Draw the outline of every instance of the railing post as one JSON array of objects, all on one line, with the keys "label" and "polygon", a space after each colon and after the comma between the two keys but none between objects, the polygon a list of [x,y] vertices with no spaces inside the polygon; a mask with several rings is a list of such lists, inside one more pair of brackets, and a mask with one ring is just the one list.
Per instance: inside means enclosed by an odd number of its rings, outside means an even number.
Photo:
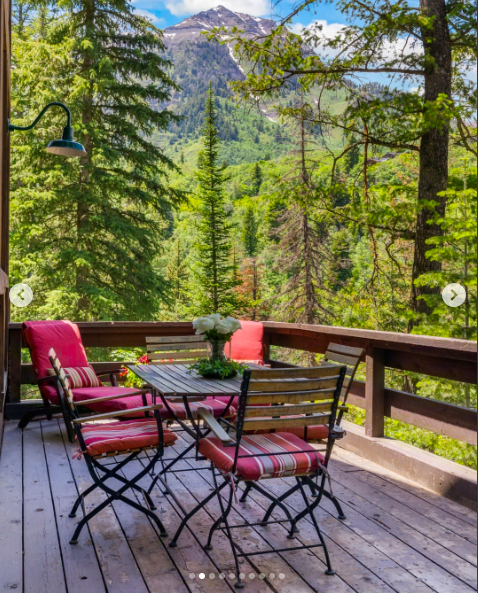
[{"label": "railing post", "polygon": [[21,357],[22,335],[21,329],[10,329],[9,336],[9,346],[10,352],[9,369],[8,403],[19,403],[21,400]]},{"label": "railing post", "polygon": [[384,354],[383,350],[371,347],[368,347],[366,355],[366,379],[365,390],[366,398],[365,407],[366,411],[365,428],[366,436],[379,438],[384,436],[384,405],[385,401],[384,396],[385,381],[384,364]]}]

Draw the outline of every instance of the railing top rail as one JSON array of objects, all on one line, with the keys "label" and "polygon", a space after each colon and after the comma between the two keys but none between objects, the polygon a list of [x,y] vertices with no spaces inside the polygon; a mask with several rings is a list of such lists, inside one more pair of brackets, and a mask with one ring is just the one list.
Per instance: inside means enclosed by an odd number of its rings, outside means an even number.
[{"label": "railing top rail", "polygon": [[413,352],[422,351],[432,356],[441,356],[445,354],[451,357],[455,354],[462,355],[468,360],[472,360],[477,355],[477,343],[470,340],[459,339],[381,331],[349,328],[336,326],[298,324],[264,321],[265,329],[273,333],[307,335],[311,337],[315,335],[332,336],[344,339],[351,343],[356,342],[364,346],[370,346],[385,349]]}]

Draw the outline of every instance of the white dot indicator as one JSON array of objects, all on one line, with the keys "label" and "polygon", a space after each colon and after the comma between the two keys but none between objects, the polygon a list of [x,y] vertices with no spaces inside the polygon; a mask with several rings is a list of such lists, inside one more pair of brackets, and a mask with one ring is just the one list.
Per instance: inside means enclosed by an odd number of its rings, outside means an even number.
[{"label": "white dot indicator", "polygon": [[285,575],[284,573],[280,573],[279,575],[279,579],[283,580],[284,578],[285,580]]},{"label": "white dot indicator", "polygon": [[189,579],[193,580],[194,578],[195,580],[195,575],[194,573],[190,573],[189,575]]},{"label": "white dot indicator", "polygon": [[200,577],[198,578],[202,580],[205,579],[205,575],[206,577],[205,573],[201,573],[198,575]]},{"label": "white dot indicator", "polygon": [[209,576],[209,577],[211,580],[215,579],[215,575],[214,573],[210,573]]}]

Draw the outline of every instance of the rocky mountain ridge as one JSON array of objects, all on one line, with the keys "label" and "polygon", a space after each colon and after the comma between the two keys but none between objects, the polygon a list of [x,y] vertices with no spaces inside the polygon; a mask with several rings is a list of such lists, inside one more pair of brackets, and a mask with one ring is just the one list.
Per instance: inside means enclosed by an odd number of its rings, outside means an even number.
[{"label": "rocky mountain ridge", "polygon": [[263,36],[268,35],[273,30],[277,23],[272,20],[256,17],[241,13],[234,12],[222,6],[221,6],[199,13],[186,19],[180,23],[164,30],[166,45],[172,49],[179,44],[186,42],[200,41],[203,32],[210,31],[214,28],[223,27],[230,31],[234,27],[244,31],[244,35],[248,37]]}]

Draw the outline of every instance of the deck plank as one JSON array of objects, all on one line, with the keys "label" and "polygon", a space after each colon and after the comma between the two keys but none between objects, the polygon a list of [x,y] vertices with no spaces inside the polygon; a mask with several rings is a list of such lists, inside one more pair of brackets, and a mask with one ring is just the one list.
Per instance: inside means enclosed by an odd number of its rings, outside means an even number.
[{"label": "deck plank", "polygon": [[362,471],[356,471],[356,463],[360,458],[339,448],[335,460],[345,463],[350,468],[343,471],[347,472],[355,470],[356,478],[372,486],[379,492],[392,499],[388,504],[395,504],[391,501],[399,502],[401,507],[405,507],[414,511],[432,522],[435,526],[440,527],[447,533],[451,532],[458,538],[470,543],[475,550],[476,556],[477,533],[476,528],[469,523],[449,513],[443,511],[433,504],[419,496],[428,493],[420,487],[413,484],[407,484],[407,490],[401,487],[381,475],[382,468],[374,464],[366,465]]},{"label": "deck plank", "polygon": [[394,472],[365,459],[338,446],[336,449],[336,455],[341,458],[351,459],[357,468],[365,469],[369,468],[372,473],[379,473],[382,479],[388,481],[393,485],[402,490],[419,498],[426,504],[437,508],[440,515],[439,523],[445,519],[449,521],[446,515],[450,515],[456,519],[475,528],[474,530],[474,540],[476,543],[476,528],[478,524],[478,516],[476,512],[454,501],[444,497],[417,484],[411,482],[404,477],[394,473]]},{"label": "deck plank", "polygon": [[[334,485],[334,493],[342,503],[347,518],[344,522],[354,531],[409,571],[413,575],[427,584],[438,593],[469,593],[474,590],[471,585],[466,584],[456,576],[429,558],[439,557],[434,550],[428,554],[427,547],[431,541],[423,539],[423,548],[417,550],[409,545],[400,527],[382,512],[353,492],[354,484],[349,482],[347,488],[335,480]],[[453,566],[452,570],[458,574],[458,570],[450,560],[449,554],[443,554],[443,566]],[[324,505],[333,510],[330,502],[324,501]],[[468,571],[471,565],[465,565]],[[410,529],[410,536],[413,537],[413,533]]]},{"label": "deck plank", "polygon": [[23,591],[23,498],[22,477],[23,453],[22,433],[14,423],[7,423],[3,435],[3,444],[0,454],[0,562],[1,566],[0,575],[0,592]]},{"label": "deck plank", "polygon": [[69,541],[74,531],[76,520],[69,518],[69,513],[78,495],[70,465],[70,461],[66,452],[58,421],[42,421],[42,432],[52,496],[56,517],[60,543],[65,571],[68,593],[105,593],[106,589],[102,574],[88,528],[84,527],[86,537],[82,537],[77,545],[72,546]]},{"label": "deck plank", "polygon": [[[163,541],[147,517],[120,502],[106,508],[86,526],[76,547],[68,543],[77,521],[67,516],[76,494],[92,483],[85,462],[71,459],[78,446],[66,442],[63,425],[56,421],[33,423],[22,433],[13,422],[6,422],[0,465],[0,593],[15,589],[25,593],[167,593],[233,593],[235,580],[219,580],[218,573],[223,569],[228,574],[234,567],[228,541],[222,533],[215,536],[215,549],[207,554],[201,546],[219,509],[216,499],[196,516],[179,541],[178,549],[167,546],[181,519],[175,502],[157,487],[152,495],[158,507],[157,512],[171,536]],[[349,452],[337,448],[331,465],[335,492],[345,508],[347,521],[339,521],[331,501],[325,501],[316,512],[338,576],[326,578],[322,549],[257,556],[243,562],[247,592],[252,593],[434,593],[468,593],[476,588],[476,514]],[[286,540],[284,526],[235,529],[247,551],[316,542],[316,534],[309,518],[301,522],[297,540]],[[170,486],[188,510],[211,491],[211,473],[199,470],[205,464],[187,460],[177,466],[195,470],[170,476]],[[269,501],[253,491],[245,504],[235,504],[231,516],[231,524],[261,519]],[[273,495],[282,492],[289,480],[267,480],[262,483]],[[174,449],[167,449],[167,457],[175,456],[190,439],[181,437]],[[137,459],[124,469],[128,477],[137,472],[143,462]],[[88,497],[87,510],[102,500],[104,494],[98,492]],[[299,493],[290,498],[290,508],[297,510],[304,504]],[[263,580],[256,578],[262,570],[268,577]],[[147,476],[142,483],[150,485]],[[280,510],[274,518],[282,518]]]},{"label": "deck plank", "polygon": [[61,548],[58,535],[55,514],[49,482],[40,423],[31,423],[23,432],[24,502],[24,593],[66,593],[67,589],[65,579]]},{"label": "deck plank", "polygon": [[[472,570],[476,576],[476,557],[477,549],[475,545],[424,516],[414,509],[403,505],[395,499],[391,500],[388,496],[376,488],[371,480],[361,472],[356,472],[353,477],[354,481],[353,491],[381,511],[397,520],[394,523],[398,531],[403,534],[402,539],[406,539],[410,546],[414,540],[419,549],[424,545],[430,553],[431,547],[440,558],[447,556],[446,550],[458,556],[454,560],[459,571]],[[335,479],[346,487],[350,482],[350,474],[346,472],[347,468],[354,467],[335,459],[331,470]]]}]

